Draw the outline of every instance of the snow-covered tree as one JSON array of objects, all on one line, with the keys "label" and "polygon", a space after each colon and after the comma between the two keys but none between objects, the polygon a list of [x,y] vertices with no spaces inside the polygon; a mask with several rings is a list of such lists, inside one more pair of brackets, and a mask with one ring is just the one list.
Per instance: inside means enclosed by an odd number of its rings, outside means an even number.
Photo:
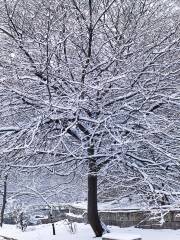
[{"label": "snow-covered tree", "polygon": [[179,82],[179,54],[180,48],[179,33],[179,18],[172,3],[158,0],[102,0],[96,1],[68,0],[62,1],[58,0],[5,0],[1,2],[0,21],[1,42],[0,73],[1,116],[0,131],[1,144],[0,148],[2,159],[6,157],[6,165],[13,167],[25,167],[31,170],[39,168],[45,168],[63,177],[73,176],[77,174],[88,175],[88,219],[97,237],[104,233],[98,217],[97,206],[97,177],[110,180],[122,189],[154,195],[167,194],[178,191],[179,173],[176,168],[179,164],[179,105],[180,95],[178,86]]}]

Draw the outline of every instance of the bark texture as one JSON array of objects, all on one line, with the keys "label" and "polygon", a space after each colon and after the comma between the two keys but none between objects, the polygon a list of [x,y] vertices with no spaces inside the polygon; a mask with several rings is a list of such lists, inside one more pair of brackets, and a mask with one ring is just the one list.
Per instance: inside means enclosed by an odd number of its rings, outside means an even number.
[{"label": "bark texture", "polygon": [[[89,161],[89,165],[88,184],[88,221],[92,228],[96,236],[97,237],[101,237],[103,233],[103,229],[99,218],[97,204],[97,173],[96,160],[94,159],[90,159]],[[95,147],[91,146],[88,151],[89,152],[89,156],[92,156],[94,153],[94,148]]]},{"label": "bark texture", "polygon": [[96,237],[101,237],[103,233],[103,229],[101,225],[101,223],[99,219],[97,205],[97,176],[96,176],[89,174],[88,177],[88,221],[96,235]]}]

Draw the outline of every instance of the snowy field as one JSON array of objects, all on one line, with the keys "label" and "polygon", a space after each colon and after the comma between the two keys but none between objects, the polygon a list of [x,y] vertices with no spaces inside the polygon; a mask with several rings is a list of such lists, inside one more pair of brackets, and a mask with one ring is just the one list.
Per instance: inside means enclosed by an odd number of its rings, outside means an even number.
[{"label": "snowy field", "polygon": [[[9,237],[20,240],[60,240],[58,239],[65,240],[92,240],[94,239],[94,235],[89,225],[79,224],[77,224],[77,230],[75,234],[68,232],[63,222],[60,222],[56,223],[56,230],[57,234],[56,236],[52,236],[52,230],[51,225],[43,225],[35,227],[31,227],[27,228],[26,232],[22,232],[14,226],[8,225],[4,225],[4,226],[0,231],[0,235],[3,236]],[[111,227],[111,233],[128,234],[137,235],[141,235],[142,239],[143,240],[179,240],[180,238],[180,230],[146,230],[131,228],[125,228],[121,229],[117,227]],[[95,238],[98,239],[102,239],[100,238]]]}]

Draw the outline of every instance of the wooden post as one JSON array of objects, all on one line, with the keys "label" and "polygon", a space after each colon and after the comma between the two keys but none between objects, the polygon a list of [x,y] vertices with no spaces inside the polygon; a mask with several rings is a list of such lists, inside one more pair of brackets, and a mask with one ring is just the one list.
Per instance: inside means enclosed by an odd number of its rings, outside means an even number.
[{"label": "wooden post", "polygon": [[55,225],[53,221],[53,207],[51,204],[50,215],[50,222],[52,223],[53,235],[56,235],[55,229]]}]

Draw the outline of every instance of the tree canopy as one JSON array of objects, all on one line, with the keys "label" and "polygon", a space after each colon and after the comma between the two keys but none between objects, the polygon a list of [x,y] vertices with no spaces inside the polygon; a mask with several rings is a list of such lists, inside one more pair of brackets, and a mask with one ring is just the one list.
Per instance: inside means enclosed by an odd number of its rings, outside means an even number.
[{"label": "tree canopy", "polygon": [[144,197],[152,196],[156,199],[163,195],[168,196],[168,202],[172,202],[179,191],[179,163],[180,129],[179,114],[180,94],[179,87],[180,21],[174,1],[146,0],[101,0],[97,1],[67,0],[5,0],[0,3],[0,30],[1,36],[0,49],[1,53],[0,60],[0,121],[0,152],[2,161],[1,166],[27,168],[33,171],[39,168],[45,168],[63,177],[75,176],[75,174],[99,177],[108,189],[109,184],[120,192],[129,190]]}]

